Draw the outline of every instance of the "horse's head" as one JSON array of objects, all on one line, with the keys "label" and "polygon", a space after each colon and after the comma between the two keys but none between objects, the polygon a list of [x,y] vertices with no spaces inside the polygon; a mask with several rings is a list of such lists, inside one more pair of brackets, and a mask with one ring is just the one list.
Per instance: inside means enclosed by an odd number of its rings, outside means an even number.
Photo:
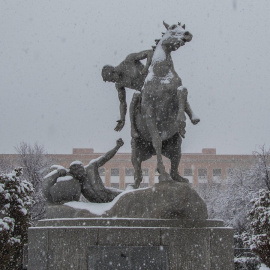
[{"label": "horse's head", "polygon": [[192,34],[188,31],[185,30],[185,25],[182,25],[181,27],[181,23],[171,25],[171,26],[163,22],[163,23],[167,30],[166,32],[161,40],[162,44],[161,44],[163,48],[165,48],[169,51],[173,51],[177,50],[180,46],[184,46],[186,42],[187,42],[191,41],[192,37]]}]

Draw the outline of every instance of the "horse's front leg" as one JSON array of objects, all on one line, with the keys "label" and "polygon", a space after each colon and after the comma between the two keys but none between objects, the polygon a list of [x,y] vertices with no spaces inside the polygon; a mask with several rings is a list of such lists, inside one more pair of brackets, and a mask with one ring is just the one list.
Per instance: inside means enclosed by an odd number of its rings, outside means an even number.
[{"label": "horse's front leg", "polygon": [[182,140],[180,135],[179,133],[175,135],[172,138],[168,140],[166,146],[163,150],[163,152],[164,156],[165,156],[171,160],[171,170],[170,174],[173,180],[179,182],[183,182],[187,183],[190,181],[189,180],[181,176],[180,175],[178,170],[180,162],[181,156],[181,146]]}]

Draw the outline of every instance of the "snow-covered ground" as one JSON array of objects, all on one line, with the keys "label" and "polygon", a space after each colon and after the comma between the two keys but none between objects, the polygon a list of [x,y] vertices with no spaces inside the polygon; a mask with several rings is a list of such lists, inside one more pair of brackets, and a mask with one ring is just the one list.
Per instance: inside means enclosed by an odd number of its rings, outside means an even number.
[{"label": "snow-covered ground", "polygon": [[270,268],[269,268],[263,264],[262,263],[260,270],[269,270]]}]

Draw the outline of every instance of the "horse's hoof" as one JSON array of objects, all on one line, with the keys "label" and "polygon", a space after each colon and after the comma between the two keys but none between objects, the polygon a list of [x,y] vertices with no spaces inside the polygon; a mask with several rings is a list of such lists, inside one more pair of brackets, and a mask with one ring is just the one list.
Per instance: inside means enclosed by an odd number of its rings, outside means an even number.
[{"label": "horse's hoof", "polygon": [[188,179],[183,177],[178,174],[177,174],[173,176],[171,176],[174,181],[184,183],[189,183],[189,180]]},{"label": "horse's hoof", "polygon": [[127,191],[128,190],[132,190],[137,189],[140,187],[135,184],[130,184],[128,185],[127,186],[125,190]]},{"label": "horse's hoof", "polygon": [[159,177],[159,182],[164,182],[173,181],[173,180],[169,174],[160,174]]}]

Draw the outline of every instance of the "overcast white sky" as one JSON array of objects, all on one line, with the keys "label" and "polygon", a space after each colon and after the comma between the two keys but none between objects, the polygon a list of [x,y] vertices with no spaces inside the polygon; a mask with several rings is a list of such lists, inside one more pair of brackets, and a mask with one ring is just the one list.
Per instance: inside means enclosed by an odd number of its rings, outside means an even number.
[{"label": "overcast white sky", "polygon": [[[172,24],[181,21],[193,35],[193,40],[172,54],[176,70],[189,91],[189,101],[196,114],[200,116],[201,122],[195,127],[188,121],[186,137],[182,145],[183,152],[201,152],[201,148],[214,147],[219,154],[249,154],[259,145],[270,146],[270,77],[269,73],[270,57],[270,0],[191,0],[149,1],[105,0],[101,1],[87,0],[46,0],[41,1],[31,0],[19,1],[1,0],[0,5],[0,89],[1,93],[0,106],[1,111],[0,120],[1,131],[0,153],[14,153],[14,147],[21,141],[43,144],[48,153],[71,153],[73,147],[94,148],[96,152],[106,151],[113,147],[117,138],[122,137],[126,143],[120,151],[130,152],[130,124],[126,123],[125,127],[120,134],[113,130],[119,117],[119,105],[117,93],[112,83],[104,83],[101,76],[101,69],[106,64],[117,65],[130,53],[148,49],[154,44],[154,39],[159,38],[164,30],[162,21]],[[127,89],[129,103],[133,94],[133,90]]]}]

